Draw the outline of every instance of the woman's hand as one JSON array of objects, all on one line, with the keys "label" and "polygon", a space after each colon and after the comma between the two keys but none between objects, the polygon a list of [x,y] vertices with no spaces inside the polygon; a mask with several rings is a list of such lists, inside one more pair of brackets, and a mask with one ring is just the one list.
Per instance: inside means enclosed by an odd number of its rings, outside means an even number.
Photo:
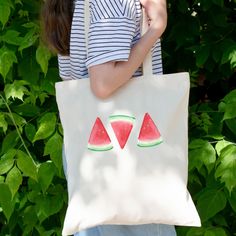
[{"label": "woman's hand", "polygon": [[140,2],[144,8],[149,20],[149,24],[150,28],[157,31],[159,35],[163,33],[166,27],[167,23],[167,13],[166,0],[140,0]]}]

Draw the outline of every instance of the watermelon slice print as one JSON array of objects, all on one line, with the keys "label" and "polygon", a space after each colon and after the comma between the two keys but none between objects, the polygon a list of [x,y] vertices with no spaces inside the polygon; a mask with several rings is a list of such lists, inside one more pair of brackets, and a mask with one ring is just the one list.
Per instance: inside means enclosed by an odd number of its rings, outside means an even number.
[{"label": "watermelon slice print", "polygon": [[118,141],[121,148],[122,149],[124,148],[126,144],[134,124],[135,118],[130,116],[124,115],[111,115],[109,118],[111,125]]},{"label": "watermelon slice print", "polygon": [[141,147],[150,147],[155,146],[163,142],[163,140],[159,131],[157,127],[151,117],[147,112],[144,117],[143,121],[139,135],[138,139],[138,143],[137,145]]},{"label": "watermelon slice print", "polygon": [[113,147],[109,136],[100,118],[97,118],[92,129],[88,143],[88,149],[94,151],[107,151],[112,149]]}]

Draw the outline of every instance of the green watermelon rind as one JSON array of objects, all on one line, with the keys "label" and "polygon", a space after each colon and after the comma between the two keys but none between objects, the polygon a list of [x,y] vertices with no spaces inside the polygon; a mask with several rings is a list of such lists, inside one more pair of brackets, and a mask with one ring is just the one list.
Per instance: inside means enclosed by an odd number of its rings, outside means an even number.
[{"label": "green watermelon rind", "polygon": [[87,146],[89,150],[94,151],[99,151],[97,152],[102,151],[108,151],[112,149],[113,149],[113,148],[112,144],[109,144],[101,146],[88,144],[88,146]]},{"label": "green watermelon rind", "polygon": [[136,144],[140,147],[149,147],[156,146],[162,143],[163,141],[162,137],[159,138],[154,140],[148,141],[142,141],[138,140],[138,144]]},{"label": "green watermelon rind", "polygon": [[119,122],[121,121],[133,123],[135,121],[135,117],[130,116],[126,115],[111,115],[110,117],[109,115],[109,120],[111,123],[114,122],[118,121]]}]

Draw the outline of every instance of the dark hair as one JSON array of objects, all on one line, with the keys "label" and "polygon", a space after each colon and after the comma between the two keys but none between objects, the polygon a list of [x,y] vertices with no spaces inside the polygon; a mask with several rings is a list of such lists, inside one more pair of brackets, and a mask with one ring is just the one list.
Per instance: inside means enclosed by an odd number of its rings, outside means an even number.
[{"label": "dark hair", "polygon": [[45,42],[50,49],[54,52],[63,55],[69,55],[69,50],[71,25],[72,21],[73,9],[73,0],[46,0],[42,8],[41,12],[42,32],[42,37]]}]

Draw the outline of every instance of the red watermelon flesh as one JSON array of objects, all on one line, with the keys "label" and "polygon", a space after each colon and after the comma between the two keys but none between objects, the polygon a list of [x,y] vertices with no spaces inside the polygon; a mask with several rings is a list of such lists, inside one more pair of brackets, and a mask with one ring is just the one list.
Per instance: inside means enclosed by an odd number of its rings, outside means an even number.
[{"label": "red watermelon flesh", "polygon": [[113,148],[110,138],[100,118],[97,118],[92,129],[88,143],[88,149],[94,151],[107,151]]},{"label": "red watermelon flesh", "polygon": [[139,135],[138,140],[138,146],[143,147],[148,147],[155,146],[163,142],[161,135],[157,127],[151,117],[147,112],[144,117],[143,121]]},{"label": "red watermelon flesh", "polygon": [[124,148],[126,144],[130,134],[133,127],[133,124],[135,120],[135,118],[130,116],[122,115],[113,115],[109,117],[111,124],[112,127],[118,141],[121,148],[122,149]]}]

